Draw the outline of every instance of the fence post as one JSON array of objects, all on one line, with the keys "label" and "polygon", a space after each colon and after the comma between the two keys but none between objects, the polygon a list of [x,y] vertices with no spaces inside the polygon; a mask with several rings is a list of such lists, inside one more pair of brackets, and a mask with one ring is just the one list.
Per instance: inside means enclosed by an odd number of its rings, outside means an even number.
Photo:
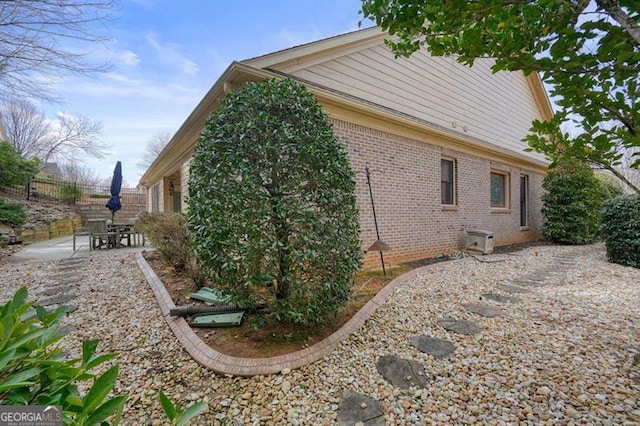
[{"label": "fence post", "polygon": [[27,198],[28,202],[30,200],[31,188],[31,183],[32,179],[29,179],[26,186],[27,190]]}]

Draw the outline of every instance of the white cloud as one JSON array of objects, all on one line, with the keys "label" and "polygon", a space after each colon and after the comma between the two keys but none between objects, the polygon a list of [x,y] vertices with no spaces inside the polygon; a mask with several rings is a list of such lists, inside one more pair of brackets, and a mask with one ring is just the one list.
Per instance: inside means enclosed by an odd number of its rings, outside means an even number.
[{"label": "white cloud", "polygon": [[180,51],[182,47],[176,43],[161,43],[158,36],[156,33],[148,33],[145,38],[151,47],[155,50],[158,55],[160,60],[178,67],[184,73],[188,75],[194,75],[198,73],[199,69],[197,64],[183,55]]}]

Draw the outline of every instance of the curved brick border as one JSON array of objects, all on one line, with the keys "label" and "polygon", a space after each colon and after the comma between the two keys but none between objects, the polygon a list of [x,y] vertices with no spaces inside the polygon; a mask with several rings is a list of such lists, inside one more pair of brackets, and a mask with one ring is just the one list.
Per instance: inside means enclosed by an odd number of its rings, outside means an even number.
[{"label": "curved brick border", "polygon": [[139,266],[145,276],[155,295],[163,315],[176,336],[186,350],[197,362],[219,374],[246,376],[274,374],[286,369],[295,369],[314,362],[329,354],[339,343],[360,328],[365,322],[378,308],[386,302],[387,298],[396,288],[413,279],[419,274],[433,265],[428,265],[409,272],[395,279],[388,284],[373,298],[358,311],[345,325],[325,339],[311,346],[299,351],[284,355],[266,358],[244,358],[231,356],[217,352],[200,339],[193,331],[184,318],[174,317],[169,316],[170,309],[175,308],[175,304],[166,290],[163,284],[144,258],[141,252],[136,252],[136,258]]}]

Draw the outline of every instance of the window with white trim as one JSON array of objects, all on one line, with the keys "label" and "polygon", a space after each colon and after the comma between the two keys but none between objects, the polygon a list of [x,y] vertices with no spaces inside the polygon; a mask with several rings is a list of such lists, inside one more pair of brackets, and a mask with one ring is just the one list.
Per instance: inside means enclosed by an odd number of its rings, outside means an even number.
[{"label": "window with white trim", "polygon": [[490,172],[490,202],[492,208],[509,208],[509,200],[508,196],[509,192],[509,174],[498,172]]},{"label": "window with white trim", "polygon": [[455,189],[455,171],[456,169],[454,160],[446,159],[441,159],[441,205],[456,205]]}]

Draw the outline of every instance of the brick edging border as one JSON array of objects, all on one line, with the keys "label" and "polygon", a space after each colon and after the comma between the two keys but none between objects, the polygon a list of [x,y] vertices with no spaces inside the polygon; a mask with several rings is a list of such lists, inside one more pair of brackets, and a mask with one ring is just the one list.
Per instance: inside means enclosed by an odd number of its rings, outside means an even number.
[{"label": "brick edging border", "polygon": [[155,295],[163,316],[175,335],[195,361],[219,374],[250,377],[248,376],[275,374],[287,369],[295,369],[314,362],[329,354],[338,344],[360,328],[375,312],[379,307],[385,303],[388,297],[396,288],[413,279],[419,274],[434,265],[427,265],[411,271],[391,281],[354,315],[347,323],[328,337],[302,350],[284,355],[265,358],[245,358],[230,356],[216,351],[200,339],[193,331],[184,318],[169,316],[170,309],[176,307],[172,299],[159,278],[144,258],[141,252],[136,252],[136,258],[137,262]]}]

